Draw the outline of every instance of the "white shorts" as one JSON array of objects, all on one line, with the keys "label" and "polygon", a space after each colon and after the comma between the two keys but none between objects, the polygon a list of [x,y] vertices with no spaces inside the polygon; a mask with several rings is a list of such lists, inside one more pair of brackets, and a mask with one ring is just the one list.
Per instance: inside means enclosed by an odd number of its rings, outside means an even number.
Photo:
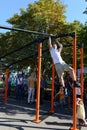
[{"label": "white shorts", "polygon": [[55,66],[56,71],[59,77],[63,76],[64,72],[65,71],[69,72],[70,75],[72,69],[67,63],[63,62],[64,63],[56,63]]}]

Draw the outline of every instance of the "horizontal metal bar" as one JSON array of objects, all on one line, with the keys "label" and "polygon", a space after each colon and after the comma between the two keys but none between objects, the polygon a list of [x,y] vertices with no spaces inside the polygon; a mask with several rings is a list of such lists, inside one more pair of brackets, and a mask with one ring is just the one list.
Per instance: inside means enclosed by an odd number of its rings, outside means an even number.
[{"label": "horizontal metal bar", "polygon": [[60,37],[58,38],[63,37],[67,37],[68,36],[75,37],[75,32],[71,32],[73,33],[60,34],[56,34],[51,37],[55,38],[57,38]]},{"label": "horizontal metal bar", "polygon": [[33,44],[34,43],[40,42],[39,41],[39,39],[35,39],[34,41],[28,43],[23,46],[22,46],[19,48],[13,50],[7,53],[2,56],[0,56],[0,61],[2,58],[6,58],[5,57],[17,52],[18,51],[19,51]]},{"label": "horizontal metal bar", "polygon": [[30,33],[34,34],[41,35],[49,36],[49,34],[40,32],[28,30],[17,28],[10,27],[2,26],[0,25],[1,30],[2,29],[5,29],[10,30],[23,32]]},{"label": "horizontal metal bar", "polygon": [[71,33],[63,34],[57,34],[50,36],[52,35],[50,34],[45,33],[34,31],[28,30],[17,28],[10,27],[2,26],[0,25],[1,30],[2,29],[5,29],[10,30],[23,32],[35,34],[40,35],[49,36],[47,37],[51,36],[52,38],[64,37],[69,36],[74,37],[75,36],[75,32]]},{"label": "horizontal metal bar", "polygon": [[43,37],[45,38],[41,38],[35,39],[35,40],[28,43],[23,46],[22,46],[19,48],[13,50],[7,53],[2,56],[0,56],[0,61],[2,58],[6,58],[5,57],[17,52],[18,51],[22,50],[23,49],[28,47],[29,46],[30,46],[35,43],[39,43],[38,44],[42,42],[47,39],[49,38]]},{"label": "horizontal metal bar", "polygon": [[[34,55],[36,59],[36,56],[37,58],[38,52],[37,52],[35,53],[34,53],[31,55],[23,58],[19,60],[13,62],[8,65],[8,67],[9,67],[19,62],[23,62],[21,61],[26,60],[33,57]],[[46,53],[44,52],[49,51],[49,49],[44,49],[46,50],[42,50],[42,53]]]}]

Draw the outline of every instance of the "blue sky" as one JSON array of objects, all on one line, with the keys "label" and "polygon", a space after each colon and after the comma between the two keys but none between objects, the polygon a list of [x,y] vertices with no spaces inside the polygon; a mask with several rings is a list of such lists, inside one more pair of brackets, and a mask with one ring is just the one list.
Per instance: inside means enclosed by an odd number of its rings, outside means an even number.
[{"label": "blue sky", "polygon": [[[34,1],[38,1],[36,0],[0,0],[0,25],[8,26],[8,23],[7,25],[6,20],[13,16],[15,13],[20,13],[20,8],[22,8],[26,9],[28,4],[32,2],[33,3]],[[77,20],[83,23],[85,23],[86,20],[87,22],[87,15],[85,14],[83,14],[83,12],[87,6],[87,2],[84,1],[86,0],[62,0],[62,3],[67,5],[66,11],[67,11],[65,15],[68,22],[74,22],[72,21]],[[1,33],[1,28],[0,31]]]},{"label": "blue sky", "polygon": [[67,18],[66,17],[67,21],[72,22],[75,20],[77,20],[81,22],[81,23],[85,23],[86,20],[87,22],[87,15],[82,13],[85,11],[85,10],[87,6],[87,2],[84,1],[86,0],[62,0],[62,3],[67,5],[66,11],[67,11],[65,15]]}]

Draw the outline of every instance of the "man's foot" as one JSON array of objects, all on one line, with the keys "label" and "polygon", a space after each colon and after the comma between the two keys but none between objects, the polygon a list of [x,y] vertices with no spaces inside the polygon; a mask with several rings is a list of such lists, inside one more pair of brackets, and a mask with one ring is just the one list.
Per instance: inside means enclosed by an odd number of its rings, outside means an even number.
[{"label": "man's foot", "polygon": [[80,88],[80,84],[78,82],[74,81],[74,87],[76,87]]}]

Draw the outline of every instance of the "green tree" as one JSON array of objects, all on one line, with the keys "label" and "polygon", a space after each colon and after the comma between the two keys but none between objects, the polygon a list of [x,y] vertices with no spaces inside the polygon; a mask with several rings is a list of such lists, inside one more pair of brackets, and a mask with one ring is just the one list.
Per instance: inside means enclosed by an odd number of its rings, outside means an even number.
[{"label": "green tree", "polygon": [[[81,22],[75,21],[72,23],[67,23],[65,15],[66,11],[66,5],[61,4],[61,0],[57,0],[55,3],[55,0],[40,0],[37,2],[32,3],[34,4],[29,4],[26,10],[25,11],[22,7],[20,10],[20,14],[15,14],[10,18],[7,21],[12,27],[21,28],[29,30],[33,30],[50,34],[60,34],[69,33],[75,31],[77,32],[77,38],[79,42],[78,36],[80,35],[80,31],[82,27],[82,24],[79,23]],[[44,36],[37,35],[31,34],[29,34],[21,32],[13,31],[11,31],[4,34],[1,34],[1,43],[0,45],[2,50],[0,51],[0,55],[2,56],[27,44],[36,39],[46,37]],[[19,51],[15,51],[15,53],[9,55],[4,57],[6,64],[7,62],[10,64],[15,63],[18,59],[19,61],[16,65],[14,64],[11,66],[18,67],[25,67],[28,65],[35,67],[35,64],[37,64],[37,55],[38,47],[36,43],[34,43]],[[63,56],[66,61],[71,64],[72,64],[72,45],[72,38],[70,37],[65,37],[67,38],[62,38],[58,39],[63,43],[64,46],[69,46],[64,49],[64,51]],[[49,66],[51,61],[50,55],[48,50],[47,41],[46,39],[44,42],[43,40],[43,50],[47,50],[48,51],[43,51],[42,63],[42,67],[45,68],[45,67],[49,69],[50,69],[51,66]],[[26,57],[30,57],[28,58],[27,58],[21,62],[20,61]],[[3,46],[3,50],[2,48]]]}]

